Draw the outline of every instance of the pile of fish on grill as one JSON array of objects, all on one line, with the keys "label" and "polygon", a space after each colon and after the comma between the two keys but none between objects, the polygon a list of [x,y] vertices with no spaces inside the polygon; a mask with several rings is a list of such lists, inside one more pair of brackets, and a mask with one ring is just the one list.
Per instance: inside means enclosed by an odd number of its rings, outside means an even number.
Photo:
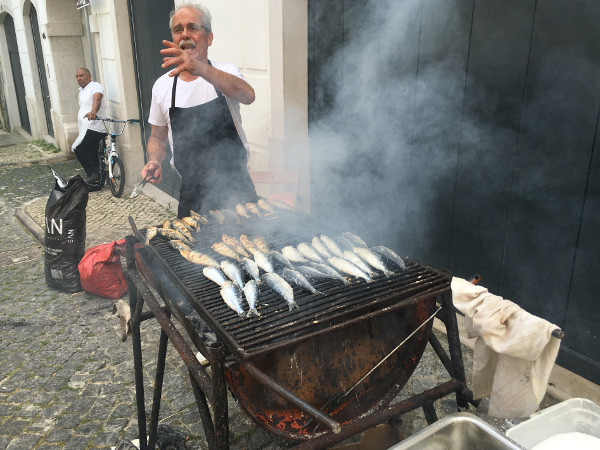
[{"label": "pile of fish on grill", "polygon": [[[202,225],[213,223],[223,224],[230,217],[240,225],[244,219],[273,214],[277,210],[292,210],[288,204],[279,200],[260,198],[257,203],[238,204],[235,210],[211,210],[208,218],[191,210],[189,217],[166,220],[161,227],[148,227],[146,235],[146,245],[156,236],[163,236],[186,260],[203,267],[203,275],[221,287],[220,293],[226,304],[240,316],[259,316],[258,305],[260,286],[266,285],[284,299],[290,310],[299,307],[294,300],[293,285],[314,294],[326,295],[314,288],[311,282],[323,280],[336,280],[345,284],[352,283],[346,277],[355,277],[370,282],[380,271],[388,277],[396,271],[405,271],[405,264],[402,258],[389,248],[382,246],[369,247],[360,237],[347,231],[333,237],[322,234],[314,236],[311,242],[303,242],[295,246],[289,245],[277,250],[262,236],[248,237],[245,233],[237,237],[222,234],[222,240],[212,244],[212,250],[223,257],[220,262],[209,255],[189,248],[196,241],[191,232],[199,232]],[[244,296],[249,310],[244,309]]]}]

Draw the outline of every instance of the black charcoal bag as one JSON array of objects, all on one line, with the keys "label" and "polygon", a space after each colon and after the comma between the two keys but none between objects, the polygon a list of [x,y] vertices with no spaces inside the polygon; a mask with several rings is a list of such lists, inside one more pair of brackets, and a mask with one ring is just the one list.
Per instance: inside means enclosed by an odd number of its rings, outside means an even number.
[{"label": "black charcoal bag", "polygon": [[86,209],[88,201],[88,190],[85,182],[80,175],[76,175],[66,182],[51,168],[55,179],[55,183],[45,208],[45,277],[47,285],[53,288],[68,292],[77,292],[82,290],[78,268],[79,263],[85,252],[86,224]]}]

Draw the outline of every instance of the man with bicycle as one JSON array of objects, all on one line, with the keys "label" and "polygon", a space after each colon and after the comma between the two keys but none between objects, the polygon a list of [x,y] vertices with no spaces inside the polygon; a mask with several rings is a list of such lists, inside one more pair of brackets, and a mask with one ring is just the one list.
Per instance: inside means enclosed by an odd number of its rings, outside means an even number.
[{"label": "man with bicycle", "polygon": [[187,4],[175,9],[170,16],[170,27],[173,41],[162,41],[165,48],[160,51],[164,58],[163,68],[177,66],[173,70],[159,78],[154,84],[149,119],[152,129],[147,146],[148,161],[142,170],[142,177],[157,185],[162,181],[161,165],[166,155],[166,142],[170,143],[173,154],[171,162],[182,178],[178,212],[178,217],[190,216],[190,209],[204,214],[211,209],[235,209],[236,204],[257,201],[257,195],[247,169],[247,142],[241,123],[239,103],[250,104],[255,100],[254,90],[243,78],[238,68],[232,64],[209,61],[207,54],[213,39],[210,12],[201,4]]},{"label": "man with bicycle", "polygon": [[99,83],[92,81],[91,73],[87,68],[81,67],[76,72],[76,78],[79,85],[79,101],[78,124],[79,134],[72,147],[76,156],[86,173],[87,177],[86,181],[91,191],[100,187],[98,151],[100,142],[106,137],[106,131],[102,122],[96,120],[96,116],[106,117],[106,113],[103,88]]}]

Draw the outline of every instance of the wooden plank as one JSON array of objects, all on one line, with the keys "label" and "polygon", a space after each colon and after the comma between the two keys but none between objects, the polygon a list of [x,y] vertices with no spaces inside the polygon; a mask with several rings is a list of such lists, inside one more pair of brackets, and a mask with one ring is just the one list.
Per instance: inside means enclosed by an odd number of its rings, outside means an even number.
[{"label": "wooden plank", "polygon": [[476,0],[471,38],[464,112],[461,125],[461,137],[452,227],[449,269],[458,276],[466,278],[478,272],[483,278],[482,283],[493,292],[499,292],[501,277],[513,171],[516,155],[535,4],[535,0],[508,0],[501,3]]},{"label": "wooden plank", "polygon": [[537,4],[522,123],[515,172],[502,285],[502,295],[517,302],[530,312],[562,326],[570,285],[591,153],[596,128],[600,87],[597,74],[598,52],[600,37],[597,25],[598,7],[584,1],[548,0]]}]

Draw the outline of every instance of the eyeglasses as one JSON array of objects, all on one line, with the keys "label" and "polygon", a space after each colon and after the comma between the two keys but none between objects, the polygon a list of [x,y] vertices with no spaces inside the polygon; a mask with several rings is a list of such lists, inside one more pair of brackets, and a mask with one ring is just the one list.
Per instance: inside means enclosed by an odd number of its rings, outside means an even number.
[{"label": "eyeglasses", "polygon": [[183,33],[184,29],[185,28],[189,34],[195,34],[199,33],[201,29],[205,29],[207,33],[208,32],[209,32],[208,28],[204,26],[193,23],[188,23],[185,27],[182,25],[178,25],[174,26],[171,30],[172,34],[178,35]]}]

